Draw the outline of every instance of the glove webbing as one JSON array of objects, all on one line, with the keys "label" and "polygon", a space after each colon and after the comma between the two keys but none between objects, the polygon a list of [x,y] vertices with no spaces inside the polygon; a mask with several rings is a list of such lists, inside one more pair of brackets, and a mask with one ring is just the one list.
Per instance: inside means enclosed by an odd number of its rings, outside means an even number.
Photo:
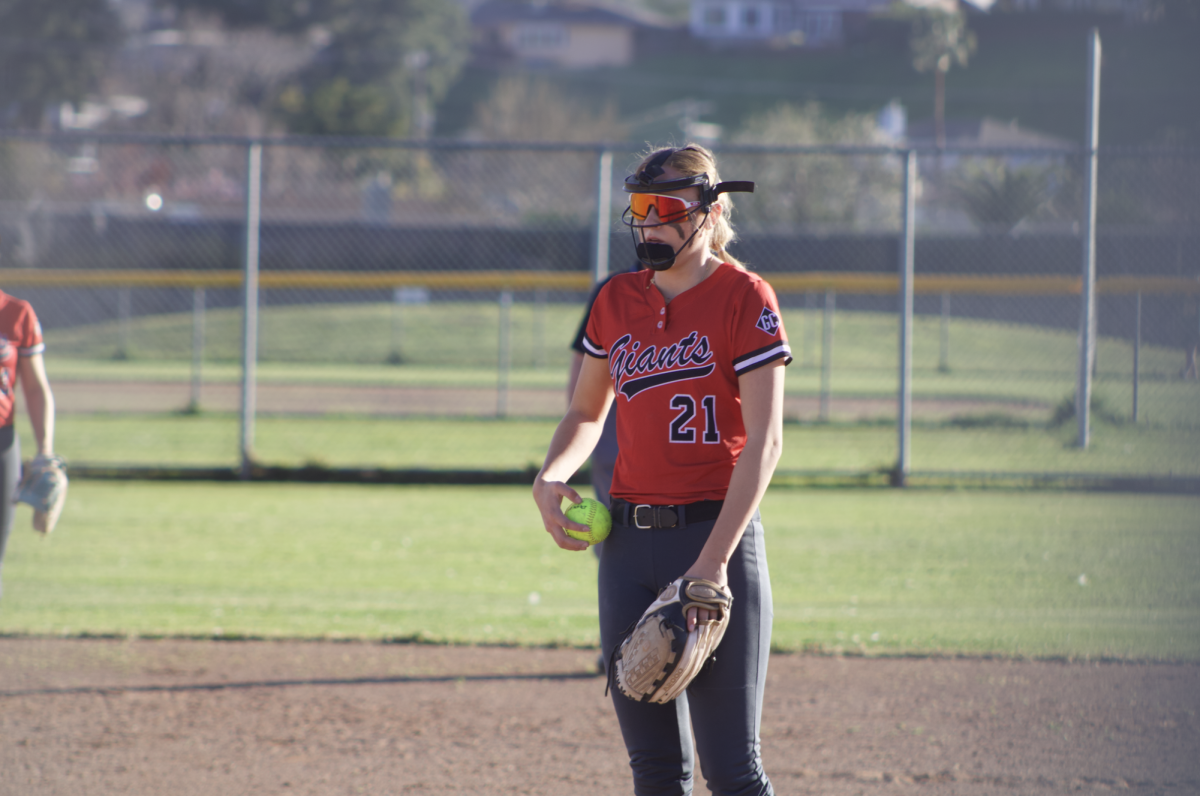
[{"label": "glove webbing", "polygon": [[[681,657],[691,634],[686,628],[686,612],[693,607],[706,609],[718,612],[723,621],[726,616],[733,599],[715,583],[700,578],[680,578],[680,587],[675,599],[679,605],[684,624],[682,628],[683,639],[678,632],[671,632],[670,651],[676,656],[672,666],[666,670],[661,672],[659,678],[652,682],[653,690],[641,696],[639,701],[650,702],[677,669],[681,661]],[[646,617],[644,614],[632,622],[620,635],[610,654],[606,674],[606,687],[604,693],[606,697],[616,680],[616,661],[621,657],[621,651],[626,641]],[[687,592],[693,583],[702,584],[715,590],[719,596],[710,600],[698,600]],[[715,658],[713,654],[700,666],[707,669]],[[679,628],[675,624],[671,622],[671,628]],[[659,617],[660,624],[664,622],[663,618]]]},{"label": "glove webbing", "polygon": [[[659,678],[652,682],[653,690],[642,696],[639,701],[644,702],[650,702],[678,667],[681,655],[686,645],[688,633],[685,629],[682,640],[679,633],[673,632],[670,647],[671,652],[677,656],[674,663],[669,669],[660,672]],[[626,639],[630,637],[643,618],[639,617],[620,635],[620,639],[610,655],[607,671],[606,689],[603,695],[607,696],[616,679],[616,662],[621,656],[621,650]],[[660,624],[664,621],[660,616],[658,620]]]}]

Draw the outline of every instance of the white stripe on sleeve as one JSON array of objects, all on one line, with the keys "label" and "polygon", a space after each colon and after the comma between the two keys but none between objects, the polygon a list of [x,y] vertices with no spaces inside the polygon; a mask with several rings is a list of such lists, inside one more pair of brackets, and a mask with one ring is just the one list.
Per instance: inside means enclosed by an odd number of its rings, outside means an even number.
[{"label": "white stripe on sleeve", "polygon": [[792,357],[790,346],[785,342],[780,342],[763,350],[755,356],[746,359],[736,363],[734,367],[735,372],[739,373],[756,368],[760,365],[778,358],[785,357],[790,361]]}]

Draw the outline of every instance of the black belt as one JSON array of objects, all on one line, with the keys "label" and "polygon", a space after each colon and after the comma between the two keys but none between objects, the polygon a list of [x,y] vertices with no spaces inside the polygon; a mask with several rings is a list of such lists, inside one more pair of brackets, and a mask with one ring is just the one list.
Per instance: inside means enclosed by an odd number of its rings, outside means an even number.
[{"label": "black belt", "polygon": [[613,522],[623,525],[646,529],[653,528],[686,528],[688,522],[696,523],[715,520],[720,513],[724,501],[714,500],[699,501],[688,504],[659,506],[644,504],[633,504],[621,499],[613,499],[611,509]]}]

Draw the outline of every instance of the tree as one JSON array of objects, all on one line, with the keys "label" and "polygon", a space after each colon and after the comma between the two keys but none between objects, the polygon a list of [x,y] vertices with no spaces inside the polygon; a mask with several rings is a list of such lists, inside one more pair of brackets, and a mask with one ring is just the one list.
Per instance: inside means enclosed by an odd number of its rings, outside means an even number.
[{"label": "tree", "polygon": [[1194,24],[1200,21],[1200,8],[1194,0],[1146,0],[1143,6],[1143,14],[1145,19],[1173,24]]},{"label": "tree", "polygon": [[18,127],[36,129],[42,127],[45,107],[62,103],[77,105],[98,85],[107,57],[120,42],[119,22],[105,0],[0,0],[0,124],[12,124]]},{"label": "tree", "polygon": [[289,0],[165,0],[181,10],[194,9],[217,14],[231,27],[268,27],[280,33],[308,33],[326,41],[314,60],[288,80],[271,101],[277,115],[291,132],[330,135],[366,135],[402,137],[429,132],[431,116],[430,106],[444,97],[466,60],[470,35],[464,10],[452,0],[312,0],[300,3]]},{"label": "tree", "polygon": [[1012,166],[998,159],[965,162],[951,181],[951,188],[955,197],[973,222],[985,230],[1009,232],[1023,220],[1034,215],[1051,200],[1051,189],[1061,178],[1058,167],[1051,165],[1032,165]]},{"label": "tree", "polygon": [[[763,168],[764,158],[748,158],[740,164],[736,153],[723,155],[723,173],[743,175],[737,179],[753,179],[758,187],[752,195],[738,195],[736,200],[742,225],[763,229],[790,228],[796,225],[827,224],[860,229],[894,228],[899,222],[899,174],[895,160],[882,155],[808,153],[770,156],[769,167]],[[849,113],[841,116],[829,116],[818,103],[810,102],[802,106],[782,103],[769,112],[751,117],[732,139],[735,144],[770,146],[850,145],[880,145],[886,143],[872,114]],[[757,163],[762,170],[753,175],[750,171]]]},{"label": "tree", "polygon": [[[601,104],[593,99],[573,97],[545,78],[512,76],[499,80],[486,99],[477,105],[470,135],[481,140],[535,142],[587,142],[624,140],[628,130],[619,120],[615,102]],[[591,153],[540,151],[513,151],[497,159],[485,172],[454,181],[473,186],[485,204],[483,211],[499,217],[516,215],[526,222],[573,226],[585,223],[594,216],[594,207],[584,202],[564,202],[564,186],[594,186],[596,157]],[[584,189],[583,197],[591,194],[590,187]]]},{"label": "tree", "polygon": [[[147,104],[141,113],[127,115],[115,113],[102,123],[106,131],[132,131],[179,135],[261,135],[283,131],[281,122],[271,123],[272,105],[282,86],[312,59],[319,48],[309,37],[296,33],[280,33],[265,26],[230,30],[216,14],[190,9],[163,18],[172,31],[158,31],[155,37],[139,36],[111,60],[101,88],[105,98],[124,95],[143,99]],[[157,38],[169,45],[152,43]]]},{"label": "tree", "polygon": [[615,104],[611,102],[596,109],[594,102],[574,100],[545,80],[509,76],[499,81],[488,98],[475,108],[474,134],[487,140],[535,141],[577,141],[582,142],[623,140],[628,131],[620,121]]},{"label": "tree", "polygon": [[935,78],[934,119],[936,145],[942,148],[945,144],[945,75],[953,65],[966,66],[969,58],[977,47],[977,40],[973,32],[968,29],[965,15],[961,9],[956,7],[953,11],[931,8],[920,8],[906,6],[901,15],[911,18],[909,46],[914,68],[921,73],[933,70]]}]

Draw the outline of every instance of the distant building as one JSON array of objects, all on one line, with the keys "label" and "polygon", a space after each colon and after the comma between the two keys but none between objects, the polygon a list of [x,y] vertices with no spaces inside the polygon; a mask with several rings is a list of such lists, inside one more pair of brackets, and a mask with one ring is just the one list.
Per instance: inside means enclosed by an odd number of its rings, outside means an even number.
[{"label": "distant building", "polygon": [[[975,148],[1020,150],[1026,149],[1070,151],[1078,147],[1079,142],[1019,125],[1016,119],[1005,121],[989,117],[947,118],[944,123],[945,147],[952,149]],[[894,98],[877,112],[876,121],[880,135],[890,143],[901,146],[929,147],[935,145],[936,140],[934,119],[926,119],[909,123],[906,107]]]},{"label": "distant building", "polygon": [[639,37],[646,32],[668,33],[679,28],[660,16],[637,9],[598,3],[568,2],[519,2],[515,0],[489,0],[475,8],[471,15],[476,58],[493,61],[512,61],[528,65],[544,65],[570,69],[628,65],[634,62]]},{"label": "distant building", "polygon": [[1104,14],[1120,14],[1131,19],[1144,18],[1152,5],[1148,0],[999,0],[998,5],[1008,12],[1036,12],[1047,11],[1059,13]]},{"label": "distant building", "polygon": [[828,47],[842,44],[848,31],[857,23],[864,21],[871,15],[886,10],[891,4],[891,0],[693,0],[690,13],[689,29],[693,37],[710,43],[734,45],[740,44],[775,43],[808,47]]},{"label": "distant building", "polygon": [[[1031,222],[1028,217],[1061,186],[1061,177],[1046,169],[1062,163],[1069,153],[1078,150],[1078,142],[1044,132],[1021,127],[1016,120],[1004,121],[987,117],[948,119],[944,123],[946,154],[936,157],[934,169],[958,176],[947,180],[936,178],[922,182],[922,199],[917,208],[917,225],[929,232],[961,233],[979,229],[1009,232],[1019,227],[1024,230],[1056,228],[1064,222]],[[934,121],[927,119],[908,123],[903,143],[923,148],[935,145]],[[986,187],[983,199],[962,192],[962,178]],[[1033,171],[1023,181],[1019,171],[1027,167]]]},{"label": "distant building", "polygon": [[[988,117],[948,119],[944,122],[946,148],[969,147],[1027,149],[1056,149],[1069,150],[1077,147],[1079,143],[1061,137],[1019,126],[1016,120],[1004,121]],[[928,119],[907,124],[905,135],[907,142],[912,145],[933,145],[935,141],[934,120]]]},{"label": "distant building", "polygon": [[[949,11],[960,9],[986,13],[996,4],[996,0],[691,0],[689,30],[695,39],[718,45],[762,45],[825,48],[842,45],[873,16],[889,12],[897,2],[925,9]],[[1146,0],[1086,0],[1098,3],[1132,3]],[[1024,0],[1031,3],[1060,1],[1056,0]]]}]

